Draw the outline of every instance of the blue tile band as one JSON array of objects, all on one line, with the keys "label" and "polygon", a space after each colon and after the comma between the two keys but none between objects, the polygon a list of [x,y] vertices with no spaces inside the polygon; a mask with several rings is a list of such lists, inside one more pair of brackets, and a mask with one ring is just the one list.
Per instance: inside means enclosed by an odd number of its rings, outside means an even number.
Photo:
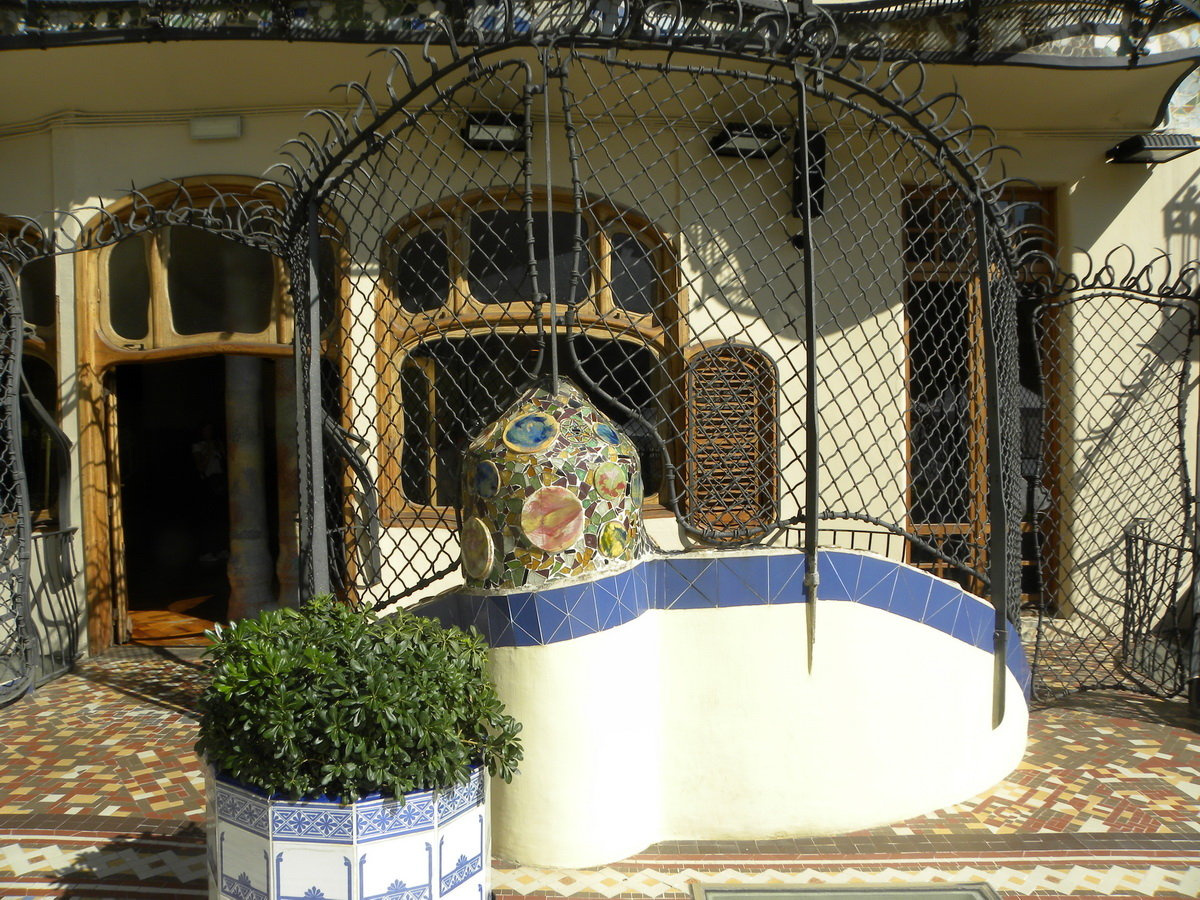
[{"label": "blue tile band", "polygon": [[[804,602],[805,557],[798,552],[719,555],[679,555],[649,559],[619,573],[594,580],[538,590],[500,595],[482,595],[461,591],[442,595],[417,605],[410,611],[440,620],[443,624],[477,628],[493,647],[533,646],[573,639],[625,624],[649,609],[679,610]],[[872,555],[846,550],[821,550],[818,556],[819,600],[860,603],[917,621],[989,653],[993,651],[994,607],[956,585],[906,565]],[[1007,665],[1028,697],[1030,690],[1030,670],[1017,628],[1008,622]]]}]

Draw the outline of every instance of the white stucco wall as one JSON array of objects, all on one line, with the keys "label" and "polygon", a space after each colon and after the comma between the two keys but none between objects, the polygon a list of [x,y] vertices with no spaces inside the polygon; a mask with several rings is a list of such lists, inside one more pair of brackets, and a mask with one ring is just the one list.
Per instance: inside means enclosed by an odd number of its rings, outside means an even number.
[{"label": "white stucco wall", "polygon": [[1012,674],[1007,675],[1008,709],[1000,728],[992,729],[992,656],[921,623],[852,602],[820,602],[813,669],[808,671],[804,604],[654,611],[608,631],[544,646],[493,649],[492,672],[509,712],[523,723],[524,761],[511,785],[494,781],[493,830],[495,854],[526,863],[555,866],[597,865],[630,855],[659,840],[763,838],[835,833],[886,824],[969,798],[1000,780],[1019,763],[1026,743],[1027,707]]}]

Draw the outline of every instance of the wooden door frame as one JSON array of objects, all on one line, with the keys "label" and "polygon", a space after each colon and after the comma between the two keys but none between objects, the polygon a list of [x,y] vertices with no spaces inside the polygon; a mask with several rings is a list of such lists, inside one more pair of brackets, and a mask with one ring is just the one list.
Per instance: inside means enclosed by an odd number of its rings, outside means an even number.
[{"label": "wooden door frame", "polygon": [[[150,335],[165,345],[143,349],[140,343],[119,347],[102,325],[107,292],[103,283],[104,263],[115,244],[103,239],[92,245],[89,241],[125,219],[139,204],[173,203],[185,188],[192,202],[202,204],[216,200],[224,192],[265,198],[261,179],[242,176],[211,176],[162,183],[109,204],[86,225],[80,244],[87,248],[75,256],[75,332],[78,369],[80,498],[89,652],[95,655],[129,638],[128,592],[121,535],[120,485],[116,397],[110,386],[113,369],[118,365],[236,354],[272,358],[291,357],[291,305],[287,302],[286,271],[282,260],[273,256],[277,274],[277,292],[271,325],[264,333],[249,340],[226,340],[215,334],[180,338],[153,317],[156,292],[162,292],[166,273],[156,266],[152,271]],[[130,228],[129,238],[136,240],[156,227]]]}]

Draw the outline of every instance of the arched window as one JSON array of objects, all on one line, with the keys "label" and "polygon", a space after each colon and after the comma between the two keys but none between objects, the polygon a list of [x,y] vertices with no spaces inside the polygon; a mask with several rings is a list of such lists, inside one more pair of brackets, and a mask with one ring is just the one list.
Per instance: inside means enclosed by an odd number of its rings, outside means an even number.
[{"label": "arched window", "polygon": [[[291,307],[288,301],[285,265],[265,249],[248,246],[231,238],[189,224],[169,224],[141,232],[99,249],[92,256],[89,277],[94,280],[96,335],[114,349],[130,351],[158,350],[217,342],[290,344],[292,334]],[[180,202],[205,211],[206,218],[238,218],[240,210],[222,205],[222,199],[250,204],[275,203],[273,196],[253,180],[226,177],[219,180],[193,179],[157,186],[141,193],[162,210]],[[132,199],[110,209],[118,219],[128,214]]]},{"label": "arched window", "polygon": [[[380,479],[383,511],[393,522],[411,515],[450,524],[445,512],[459,501],[459,454],[471,436],[498,415],[535,376],[550,371],[545,356],[557,352],[560,374],[576,382],[639,446],[649,506],[654,507],[663,472],[662,446],[674,391],[668,369],[679,350],[681,324],[675,256],[665,236],[639,215],[591,201],[577,218],[570,194],[540,194],[530,213],[516,193],[505,190],[472,194],[431,205],[398,223],[385,237],[379,311],[383,326],[379,372],[390,373],[381,386],[379,427],[385,467]],[[572,336],[545,337],[550,312],[543,300],[551,288],[551,272],[561,320],[570,310]],[[529,263],[530,241],[538,279]]]},{"label": "arched window", "polygon": [[[480,192],[434,204],[399,222],[384,238],[378,309],[381,322],[378,369],[381,373],[378,426],[381,442],[380,504],[387,521],[453,525],[452,509],[459,503],[461,451],[478,430],[496,418],[534,377],[549,370],[545,357],[557,353],[559,372],[576,383],[639,447],[648,515],[667,514],[659,499],[666,472],[663,447],[677,459],[679,512],[712,541],[744,539],[778,519],[778,376],[773,360],[755,347],[726,343],[689,346],[678,257],[668,238],[641,215],[586,198],[577,217],[571,195],[541,192],[530,211],[515,191]],[[551,272],[561,317],[570,317],[570,336],[548,337]]]},{"label": "arched window", "polygon": [[714,538],[745,539],[770,527],[779,518],[778,405],[778,371],[769,357],[756,347],[730,342],[700,347],[689,353],[686,366],[685,445],[683,473],[686,518],[695,529],[714,534]]}]

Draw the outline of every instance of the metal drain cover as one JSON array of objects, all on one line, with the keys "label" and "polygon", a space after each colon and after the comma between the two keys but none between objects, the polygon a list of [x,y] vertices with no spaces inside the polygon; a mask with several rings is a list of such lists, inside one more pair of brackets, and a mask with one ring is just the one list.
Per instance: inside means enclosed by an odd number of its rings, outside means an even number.
[{"label": "metal drain cover", "polygon": [[834,886],[812,885],[776,885],[768,886],[692,884],[694,900],[1000,900],[999,894],[988,884],[981,882],[964,884],[901,884]]}]

